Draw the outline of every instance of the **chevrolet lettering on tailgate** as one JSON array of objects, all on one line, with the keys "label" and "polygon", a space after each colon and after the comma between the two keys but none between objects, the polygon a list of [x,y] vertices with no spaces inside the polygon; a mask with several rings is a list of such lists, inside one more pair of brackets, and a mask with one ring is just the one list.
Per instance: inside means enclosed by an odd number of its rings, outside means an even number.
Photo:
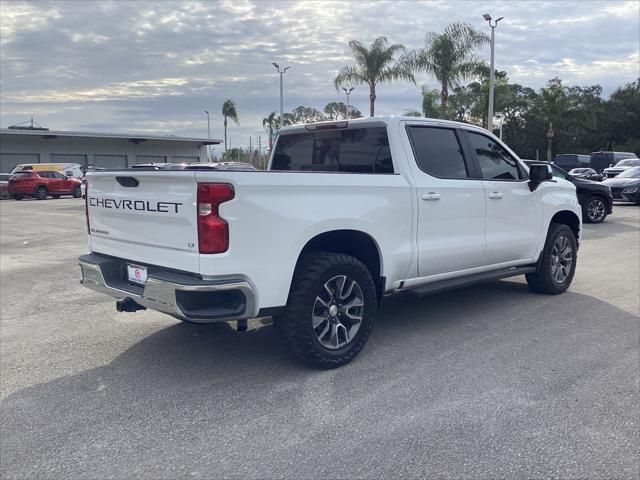
[{"label": "chevrolet lettering on tailgate", "polygon": [[116,209],[138,211],[143,211],[165,213],[179,213],[179,208],[183,203],[155,201],[130,200],[124,199],[119,200],[111,198],[107,198],[89,197],[89,205],[92,207],[99,207],[111,209]]}]

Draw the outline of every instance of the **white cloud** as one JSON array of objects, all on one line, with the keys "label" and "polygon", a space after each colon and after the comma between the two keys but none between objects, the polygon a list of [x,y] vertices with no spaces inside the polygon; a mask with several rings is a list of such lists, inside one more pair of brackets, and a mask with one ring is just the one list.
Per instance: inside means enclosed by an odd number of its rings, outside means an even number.
[{"label": "white cloud", "polygon": [[[226,98],[236,101],[242,124],[231,128],[233,144],[248,144],[248,136],[262,134],[261,119],[278,108],[278,77],[270,62],[282,62],[292,67],[285,76],[285,108],[289,110],[301,104],[321,108],[330,101],[343,100],[331,83],[339,67],[351,61],[347,42],[353,38],[368,42],[381,35],[412,48],[422,47],[427,31],[440,31],[451,21],[466,21],[481,29],[489,30],[481,15],[486,12],[506,17],[496,32],[496,65],[516,81],[537,88],[556,75],[573,84],[601,83],[606,93],[638,76],[640,3],[636,1],[589,1],[587,16],[584,1],[541,2],[405,1],[290,1],[270,0],[90,2],[44,0],[35,2],[3,2],[0,18],[1,37],[0,80],[0,121],[4,127],[35,114],[39,122],[53,128],[152,131],[196,135],[206,135],[204,108],[214,113],[214,128],[220,130],[219,109]],[[420,105],[419,89],[410,84],[380,85],[376,109],[379,114],[395,114]],[[359,86],[351,97],[353,104],[366,112],[368,103],[368,89]],[[419,74],[418,83],[436,87],[435,79]],[[488,48],[478,54],[487,59]]]}]

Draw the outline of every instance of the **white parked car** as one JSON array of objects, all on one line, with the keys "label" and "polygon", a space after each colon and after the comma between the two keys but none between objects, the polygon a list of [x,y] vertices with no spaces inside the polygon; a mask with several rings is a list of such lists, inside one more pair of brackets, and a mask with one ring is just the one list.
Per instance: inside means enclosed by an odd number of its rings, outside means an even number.
[{"label": "white parked car", "polygon": [[79,258],[85,287],[116,297],[119,311],[154,309],[185,321],[201,323],[236,320],[241,328],[250,317],[271,316],[293,352],[305,363],[324,368],[336,367],[351,361],[364,346],[372,330],[377,307],[385,295],[412,289],[428,293],[523,274],[533,290],[550,294],[563,293],[573,281],[582,226],[575,186],[564,178],[553,179],[549,165],[526,165],[505,145],[488,131],[467,124],[409,117],[363,119],[285,127],[280,132],[269,162],[269,171],[244,172],[209,169],[101,172],[88,173],[88,224],[90,253]]},{"label": "white parked car", "polygon": [[613,178],[627,170],[634,167],[640,166],[640,159],[636,158],[628,158],[619,161],[614,166],[604,169],[603,173],[606,178]]}]

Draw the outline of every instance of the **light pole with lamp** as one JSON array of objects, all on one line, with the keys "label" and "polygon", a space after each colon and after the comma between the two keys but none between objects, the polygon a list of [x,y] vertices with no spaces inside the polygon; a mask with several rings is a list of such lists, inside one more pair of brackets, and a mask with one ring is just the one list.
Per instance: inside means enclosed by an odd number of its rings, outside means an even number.
[{"label": "light pole with lamp", "polygon": [[495,29],[499,21],[500,21],[505,17],[500,17],[493,21],[491,16],[487,13],[482,16],[489,24],[491,28],[491,44],[490,65],[489,88],[489,101],[488,108],[487,129],[491,132],[493,129],[494,96],[494,59],[495,37]]},{"label": "light pole with lamp", "polygon": [[279,128],[283,127],[283,76],[286,71],[291,67],[288,66],[281,69],[277,63],[273,62],[272,64],[277,70],[280,75],[280,109]]},{"label": "light pole with lamp", "polygon": [[342,87],[343,90],[346,94],[347,99],[346,112],[346,119],[350,119],[350,95],[355,88],[356,87],[350,86],[348,89],[344,87]]},{"label": "light pole with lamp", "polygon": [[[211,138],[210,119],[210,113],[206,110],[204,110],[204,112],[207,116],[207,121],[208,137],[209,141]],[[211,162],[211,154],[210,145],[207,145],[207,162]]]}]

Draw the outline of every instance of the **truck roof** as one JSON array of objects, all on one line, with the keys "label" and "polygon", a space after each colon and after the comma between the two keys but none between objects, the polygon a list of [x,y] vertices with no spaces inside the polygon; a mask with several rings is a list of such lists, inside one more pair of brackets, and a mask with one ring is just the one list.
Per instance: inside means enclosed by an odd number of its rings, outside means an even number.
[{"label": "truck roof", "polygon": [[447,120],[422,117],[404,116],[377,116],[373,117],[366,117],[346,120],[328,121],[305,124],[300,124],[285,126],[279,131],[284,132],[298,131],[312,127],[336,125],[340,128],[347,128],[347,125],[360,125],[364,126],[369,125],[396,125],[403,121],[417,122],[431,125],[435,125],[455,127],[462,127],[470,129],[486,130],[481,127],[472,124]]}]

